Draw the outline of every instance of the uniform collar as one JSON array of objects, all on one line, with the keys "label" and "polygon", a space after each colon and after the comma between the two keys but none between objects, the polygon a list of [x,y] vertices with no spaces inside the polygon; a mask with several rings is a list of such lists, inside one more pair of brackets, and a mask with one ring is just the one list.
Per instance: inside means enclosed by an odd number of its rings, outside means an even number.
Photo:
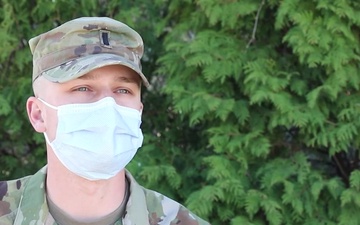
[{"label": "uniform collar", "polygon": [[[45,166],[30,178],[26,185],[22,196],[20,202],[17,214],[13,225],[38,224],[42,224],[51,225],[55,224],[52,217],[49,212],[46,199],[46,184],[45,184],[47,172],[47,166]],[[126,176],[130,184],[130,195],[125,211],[125,215],[123,219],[123,225],[134,225],[136,224],[149,225],[148,211],[145,193],[139,184],[135,180],[131,174],[127,171],[125,171]]]}]

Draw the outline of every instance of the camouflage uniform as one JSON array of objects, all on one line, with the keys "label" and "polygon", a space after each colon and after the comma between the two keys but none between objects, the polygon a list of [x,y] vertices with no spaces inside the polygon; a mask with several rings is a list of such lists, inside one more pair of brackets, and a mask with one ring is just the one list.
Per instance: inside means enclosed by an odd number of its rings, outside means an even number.
[{"label": "camouflage uniform", "polygon": [[[57,225],[50,213],[47,205],[45,189],[46,167],[45,167],[32,176],[28,176],[17,180],[7,181],[0,182],[0,225]],[[205,225],[209,224],[190,212],[185,207],[161,194],[144,188],[137,183],[127,170],[126,175],[130,183],[130,196],[126,206],[125,216],[115,223],[115,225]]]}]

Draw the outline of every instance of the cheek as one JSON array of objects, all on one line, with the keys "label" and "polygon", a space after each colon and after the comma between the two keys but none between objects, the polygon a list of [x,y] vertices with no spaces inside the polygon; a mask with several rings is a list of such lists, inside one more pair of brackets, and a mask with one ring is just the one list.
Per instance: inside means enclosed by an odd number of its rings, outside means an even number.
[{"label": "cheek", "polygon": [[143,105],[140,99],[140,97],[133,97],[129,98],[124,98],[118,99],[116,100],[117,104],[121,105],[122,106],[132,108],[137,110],[142,111],[143,107]]},{"label": "cheek", "polygon": [[135,99],[137,100],[133,100],[131,103],[131,106],[128,107],[130,107],[140,111],[142,110],[142,104],[140,100],[139,99]]},{"label": "cheek", "polygon": [[129,102],[127,103],[123,103],[119,104],[119,105],[130,108],[135,109],[139,111],[142,111],[142,105],[138,103],[134,102]]},{"label": "cheek", "polygon": [[135,101],[131,108],[133,108],[139,111],[142,111],[143,107],[142,103],[140,101],[136,101],[136,103]]}]

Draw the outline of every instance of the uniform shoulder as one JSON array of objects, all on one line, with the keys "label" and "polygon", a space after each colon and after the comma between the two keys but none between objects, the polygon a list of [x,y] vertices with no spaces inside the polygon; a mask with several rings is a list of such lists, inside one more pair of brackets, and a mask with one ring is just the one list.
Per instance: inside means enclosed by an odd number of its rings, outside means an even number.
[{"label": "uniform shoulder", "polygon": [[126,177],[130,184],[130,193],[129,200],[127,204],[127,221],[131,221],[131,224],[142,224],[147,223],[151,224],[174,225],[211,225],[193,213],[181,204],[166,196],[153,190],[148,189],[138,184],[134,178],[129,171],[126,171]]},{"label": "uniform shoulder", "polygon": [[20,201],[25,185],[28,180],[30,176],[26,177],[25,177],[18,179],[6,181],[0,181],[0,217],[11,213],[17,210]]},{"label": "uniform shoulder", "polygon": [[170,198],[162,194],[155,191],[143,188],[145,195],[150,218],[150,224],[158,224],[181,225],[210,225],[210,224],[193,213],[181,204]]}]

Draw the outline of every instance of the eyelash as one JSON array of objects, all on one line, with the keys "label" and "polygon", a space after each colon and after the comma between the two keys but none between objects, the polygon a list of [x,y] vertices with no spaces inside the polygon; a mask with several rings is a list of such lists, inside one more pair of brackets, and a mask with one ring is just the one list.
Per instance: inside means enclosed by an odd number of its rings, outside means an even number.
[{"label": "eyelash", "polygon": [[[90,89],[87,87],[78,87],[80,88],[76,88],[75,91],[81,91],[81,92],[85,91],[89,91]],[[82,89],[86,89],[87,90],[82,90]]]},{"label": "eyelash", "polygon": [[[86,87],[79,87],[74,90],[76,91],[85,92],[90,90],[90,88]],[[132,93],[128,90],[123,88],[121,88],[116,91],[116,92],[121,93],[128,94]]]},{"label": "eyelash", "polygon": [[124,93],[125,91],[126,94],[130,94],[131,92],[129,90],[125,89],[118,89],[117,92],[120,93]]}]

